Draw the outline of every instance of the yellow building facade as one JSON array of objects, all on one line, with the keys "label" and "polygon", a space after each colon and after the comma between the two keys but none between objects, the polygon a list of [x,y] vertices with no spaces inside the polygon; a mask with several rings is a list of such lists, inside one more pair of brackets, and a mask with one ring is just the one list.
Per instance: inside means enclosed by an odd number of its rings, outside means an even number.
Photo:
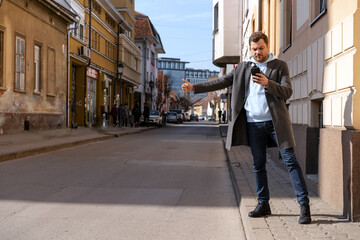
[{"label": "yellow building facade", "polygon": [[[88,1],[73,1],[72,6],[80,16],[79,24],[73,27],[70,45],[70,53],[69,100],[71,108],[69,117],[72,127],[81,126],[103,126],[108,124],[110,110],[115,103],[119,106],[126,103],[130,108],[133,104],[133,87],[140,84],[140,71],[136,68],[139,65],[141,53],[136,47],[131,36],[131,32],[133,32],[133,27],[117,9],[109,1],[103,0],[94,0]],[[123,70],[122,75],[118,69],[119,66],[123,66]],[[124,1],[124,6],[134,8],[134,6],[126,6]]]},{"label": "yellow building facade", "polygon": [[67,106],[66,102],[67,94],[67,73],[68,27],[76,18],[76,13],[67,5],[63,2],[54,0],[36,1],[12,0],[2,0],[0,8],[0,133],[7,133],[21,132],[25,130],[40,130],[66,126]]}]

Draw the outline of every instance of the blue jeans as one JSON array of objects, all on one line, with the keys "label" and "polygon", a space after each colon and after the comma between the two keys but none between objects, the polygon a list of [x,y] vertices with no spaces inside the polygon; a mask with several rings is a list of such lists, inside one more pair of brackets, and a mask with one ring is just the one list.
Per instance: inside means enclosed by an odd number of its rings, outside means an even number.
[{"label": "blue jeans", "polygon": [[[268,121],[264,122],[253,122],[247,123],[248,139],[251,150],[253,157],[253,166],[255,178],[256,188],[259,203],[266,203],[269,201],[270,197],[268,186],[266,167],[266,154],[267,138],[272,138],[276,143],[277,141],[275,131],[272,121]],[[299,204],[305,203],[309,203],[308,192],[301,168],[296,158],[293,148],[281,149],[280,153],[285,164],[289,172],[291,180],[293,184],[297,198]]]}]

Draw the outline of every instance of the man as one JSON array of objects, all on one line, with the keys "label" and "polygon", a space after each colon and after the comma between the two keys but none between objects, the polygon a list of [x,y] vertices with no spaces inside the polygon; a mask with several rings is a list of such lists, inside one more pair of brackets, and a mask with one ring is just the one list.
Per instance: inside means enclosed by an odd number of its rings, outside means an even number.
[{"label": "man", "polygon": [[[249,213],[249,217],[259,217],[270,215],[271,211],[269,203],[270,196],[268,186],[266,168],[266,146],[278,146],[283,160],[289,171],[290,175],[301,210],[300,211],[299,224],[309,224],[311,220],[308,193],[305,181],[299,164],[294,153],[295,142],[290,119],[286,104],[286,100],[292,95],[292,88],[287,64],[283,61],[279,60],[271,53],[269,53],[269,45],[267,36],[260,32],[255,32],[250,36],[249,43],[251,56],[248,61],[242,62],[230,73],[216,80],[193,85],[185,80],[182,88],[184,92],[194,91],[195,94],[205,92],[213,91],[232,86],[232,111],[229,123],[226,145],[227,150],[236,145],[249,145],[253,156],[253,165],[256,187],[258,204],[254,210]],[[252,74],[252,69],[257,66],[261,71],[261,73]]]},{"label": "man", "polygon": [[220,108],[218,111],[218,116],[219,124],[221,124],[222,111]]},{"label": "man", "polygon": [[150,110],[148,105],[146,103],[144,106],[143,117],[144,115],[144,123],[145,123],[148,128],[149,126],[149,120]]}]

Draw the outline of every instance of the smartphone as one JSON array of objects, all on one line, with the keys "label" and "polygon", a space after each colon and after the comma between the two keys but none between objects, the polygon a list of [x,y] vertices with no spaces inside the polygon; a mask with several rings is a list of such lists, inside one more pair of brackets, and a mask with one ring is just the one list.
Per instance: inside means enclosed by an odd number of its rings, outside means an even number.
[{"label": "smartphone", "polygon": [[257,73],[261,73],[260,69],[258,68],[260,67],[254,66],[251,68],[251,74],[254,76],[256,76]]}]

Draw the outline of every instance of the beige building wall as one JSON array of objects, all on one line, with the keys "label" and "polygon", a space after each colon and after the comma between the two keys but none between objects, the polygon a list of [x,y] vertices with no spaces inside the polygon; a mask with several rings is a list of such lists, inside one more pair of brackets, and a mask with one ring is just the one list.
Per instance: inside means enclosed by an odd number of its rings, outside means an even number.
[{"label": "beige building wall", "polygon": [[[4,0],[0,8],[0,30],[4,35],[4,63],[3,84],[0,88],[0,129],[2,133],[22,132],[25,128],[25,121],[29,121],[29,126],[30,130],[36,130],[62,127],[66,125],[67,64],[67,25],[71,23],[74,19],[73,15],[66,16],[61,11],[57,11],[37,1],[11,0]],[[24,42],[24,82],[17,86],[16,81],[16,40],[19,36]],[[35,45],[40,46],[40,85],[37,90],[35,84]]]},{"label": "beige building wall", "polygon": [[[317,192],[321,198],[336,208],[351,220],[360,221],[360,156],[356,153],[360,147],[359,135],[360,115],[360,98],[357,92],[360,84],[360,68],[356,68],[360,63],[359,47],[360,43],[360,24],[359,1],[345,0],[339,0],[327,1],[326,10],[322,13],[318,10],[320,1],[301,0],[283,1],[261,0],[263,1],[244,1],[243,31],[244,43],[242,50],[242,59],[245,60],[249,57],[248,38],[254,31],[260,30],[269,36],[270,50],[279,58],[287,62],[293,86],[293,94],[288,101],[290,115],[293,125],[297,146],[295,150],[311,190]],[[270,150],[273,160],[280,163],[278,150]],[[261,8],[257,5],[262,2]],[[261,24],[258,23],[261,15]]]},{"label": "beige building wall", "polygon": [[[284,25],[281,21],[283,12],[281,1],[277,2],[280,16],[280,22],[276,25],[280,27],[276,37],[280,42],[279,46],[278,57],[288,63],[293,86],[293,94],[289,100],[289,110],[295,133],[297,143],[296,152],[308,177],[310,187],[314,186],[320,197],[341,211],[353,220],[359,220],[359,199],[355,197],[360,194],[355,186],[359,183],[358,174],[359,156],[355,155],[354,150],[359,147],[358,132],[354,131],[359,129],[359,98],[356,93],[359,86],[357,62],[359,62],[358,50],[359,34],[359,18],[358,1],[345,0],[327,1],[327,11],[316,20],[315,5],[316,1],[292,1],[292,20],[291,45],[286,47],[284,35]],[[309,151],[310,145],[315,142],[311,138],[317,139],[318,149],[314,152]],[[316,177],[315,184],[311,184],[313,177],[315,172]],[[317,130],[319,135],[309,133]]]}]

